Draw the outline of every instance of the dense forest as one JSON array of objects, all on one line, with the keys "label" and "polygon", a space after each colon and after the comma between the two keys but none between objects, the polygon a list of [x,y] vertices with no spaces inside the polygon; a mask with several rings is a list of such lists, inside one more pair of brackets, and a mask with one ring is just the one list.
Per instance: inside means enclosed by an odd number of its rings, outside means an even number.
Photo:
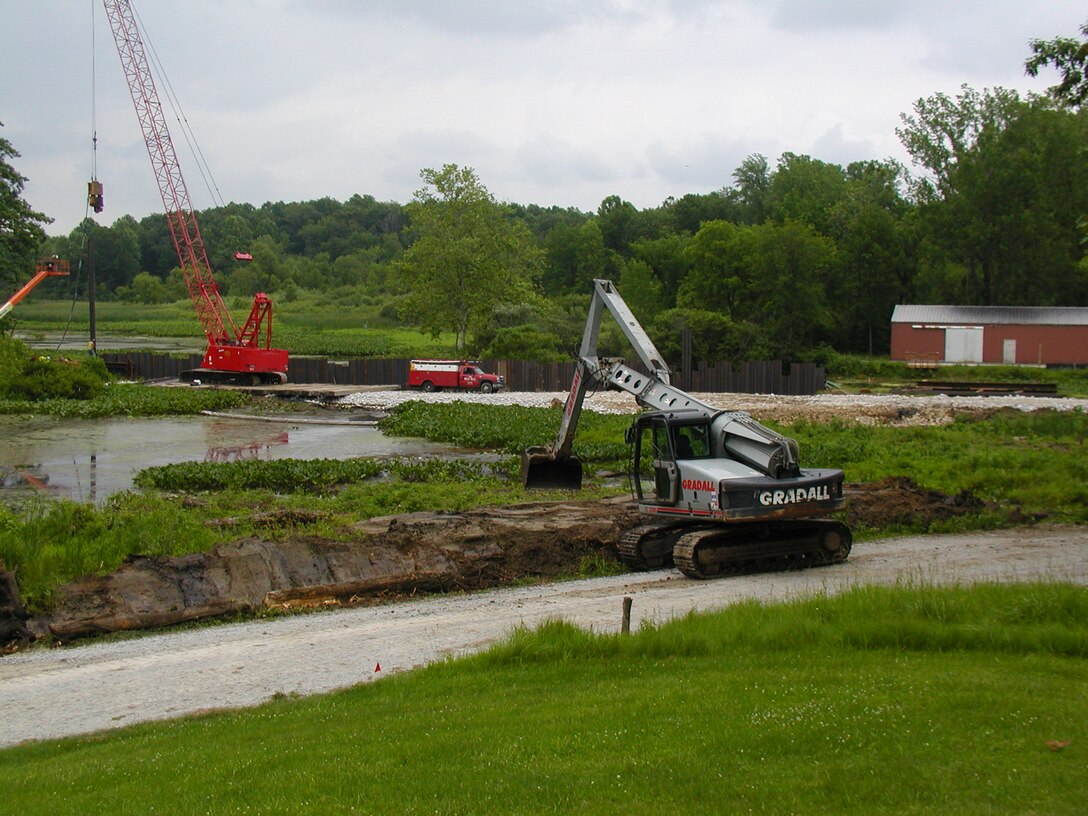
[{"label": "dense forest", "polygon": [[[830,347],[840,352],[887,353],[891,311],[896,303],[1078,306],[1088,304],[1088,109],[998,88],[978,91],[965,86],[957,96],[936,95],[918,101],[897,132],[913,162],[909,169],[891,160],[835,164],[788,152],[773,161],[757,153],[746,158],[717,192],[682,195],[641,211],[617,194],[605,198],[595,212],[484,200],[529,245],[525,286],[476,287],[485,312],[464,327],[466,350],[495,357],[563,357],[577,338],[592,278],[611,278],[669,357],[669,342],[685,328],[692,331],[696,359],[800,358]],[[373,306],[376,319],[427,326],[407,275],[428,206],[442,203],[423,191],[413,203],[380,202],[364,193],[338,200],[233,204],[198,212],[198,219],[222,293],[242,298],[264,290],[282,305],[320,294],[325,302]],[[186,295],[164,215],[151,215],[138,221],[127,215],[106,226],[89,219],[69,235],[48,237],[41,251],[77,261],[92,238],[99,297],[150,303],[182,299]],[[251,261],[236,260],[237,251],[253,256]]]}]

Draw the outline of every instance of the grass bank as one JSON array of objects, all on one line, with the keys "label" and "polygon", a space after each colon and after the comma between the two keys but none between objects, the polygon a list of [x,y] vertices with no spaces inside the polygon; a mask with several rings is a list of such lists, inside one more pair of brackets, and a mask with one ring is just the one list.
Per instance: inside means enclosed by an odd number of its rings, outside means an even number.
[{"label": "grass bank", "polygon": [[0,751],[6,806],[11,812],[352,813],[840,813],[1080,814],[1088,810],[1088,765],[1085,761],[1088,685],[1088,590],[1080,586],[1031,584],[964,588],[860,588],[841,596],[813,598],[768,607],[752,602],[647,628],[631,636],[593,635],[560,622],[515,634],[488,652],[327,695],[301,699],[282,698],[252,710],[211,714]]}]

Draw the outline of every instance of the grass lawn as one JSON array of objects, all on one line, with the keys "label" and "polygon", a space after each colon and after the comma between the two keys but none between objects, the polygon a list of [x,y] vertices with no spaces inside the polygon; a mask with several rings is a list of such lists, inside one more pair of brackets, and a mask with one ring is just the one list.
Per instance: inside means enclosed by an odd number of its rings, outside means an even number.
[{"label": "grass lawn", "polygon": [[1088,589],[1065,585],[1014,585],[965,588],[859,588],[843,596],[764,606],[754,602],[645,629],[631,636],[596,636],[559,622],[514,635],[486,653],[331,694],[302,699],[279,698],[253,710],[206,715],[0,751],[7,813],[616,813],[841,813],[1080,814],[1088,811]]}]

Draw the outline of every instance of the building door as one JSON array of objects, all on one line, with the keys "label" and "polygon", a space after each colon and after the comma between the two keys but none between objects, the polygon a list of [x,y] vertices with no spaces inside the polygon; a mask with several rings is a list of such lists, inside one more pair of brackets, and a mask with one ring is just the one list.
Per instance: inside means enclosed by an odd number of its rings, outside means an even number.
[{"label": "building door", "polygon": [[982,355],[983,343],[983,328],[945,328],[945,350],[944,359],[948,362],[956,362],[979,363],[983,361]]},{"label": "building door", "polygon": [[1003,353],[1002,357],[1003,363],[1012,365],[1016,364],[1016,339],[1003,339]]}]

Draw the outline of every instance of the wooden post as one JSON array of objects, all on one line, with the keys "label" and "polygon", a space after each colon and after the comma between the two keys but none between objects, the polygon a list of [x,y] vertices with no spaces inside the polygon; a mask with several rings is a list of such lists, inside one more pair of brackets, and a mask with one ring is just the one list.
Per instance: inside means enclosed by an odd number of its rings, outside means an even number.
[{"label": "wooden post", "polygon": [[630,625],[632,601],[632,597],[624,597],[623,600],[622,613],[621,634],[630,634]]}]

